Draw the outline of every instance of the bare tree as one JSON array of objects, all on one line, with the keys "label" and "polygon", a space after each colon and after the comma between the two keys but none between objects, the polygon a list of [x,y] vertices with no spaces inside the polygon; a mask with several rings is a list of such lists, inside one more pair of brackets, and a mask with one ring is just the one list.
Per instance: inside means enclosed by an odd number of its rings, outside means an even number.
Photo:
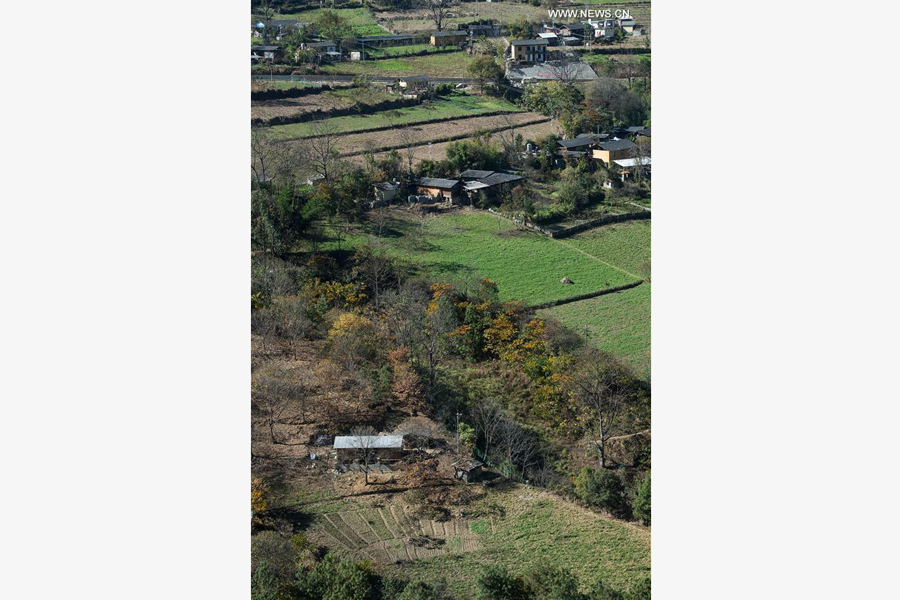
[{"label": "bare tree", "polygon": [[458,4],[457,0],[421,0],[420,6],[426,6],[431,15],[431,19],[434,23],[437,31],[442,31],[449,12]]},{"label": "bare tree", "polygon": [[417,148],[420,142],[415,134],[421,129],[405,126],[396,127],[398,137],[402,145],[407,164],[408,181],[412,181],[414,172],[413,168],[413,164]]},{"label": "bare tree", "polygon": [[383,286],[391,279],[395,271],[395,262],[380,245],[376,246],[368,245],[357,250],[357,272],[363,275],[364,280],[373,293],[376,312],[380,307],[380,299]]},{"label": "bare tree", "polygon": [[617,365],[592,352],[587,352],[581,359],[570,377],[571,388],[582,409],[582,419],[592,438],[598,454],[598,462],[601,469],[606,467],[606,442],[614,433],[620,417],[629,399],[629,392],[624,371]]},{"label": "bare tree", "polygon": [[339,155],[336,145],[339,137],[337,127],[328,119],[310,122],[309,128],[311,135],[304,139],[303,150],[304,157],[317,174],[321,176],[325,181],[329,181],[329,176],[331,172],[331,168],[337,160]]},{"label": "bare tree", "polygon": [[351,432],[353,444],[357,451],[357,455],[362,463],[365,477],[365,485],[369,485],[369,476],[370,466],[374,459],[374,445],[376,433],[372,427],[368,426],[354,428]]},{"label": "bare tree", "polygon": [[500,422],[498,431],[500,442],[506,456],[506,460],[510,467],[519,467],[523,475],[535,465],[536,449],[532,432],[519,425],[510,415],[504,414]]},{"label": "bare tree", "polygon": [[297,171],[303,162],[304,158],[296,145],[277,141],[271,139],[266,131],[266,128],[257,127],[251,131],[251,170],[258,187],[265,189],[270,183],[293,184]]},{"label": "bare tree", "polygon": [[516,142],[516,124],[513,120],[510,114],[505,113],[495,118],[502,124],[503,128],[495,133],[501,143],[505,155],[512,166],[516,166],[519,161],[519,149]]},{"label": "bare tree", "polygon": [[476,435],[480,435],[484,440],[484,455],[485,459],[489,459],[489,453],[497,436],[504,417],[504,412],[502,408],[496,401],[491,400],[487,400],[476,405],[472,412],[471,417],[476,431]]}]

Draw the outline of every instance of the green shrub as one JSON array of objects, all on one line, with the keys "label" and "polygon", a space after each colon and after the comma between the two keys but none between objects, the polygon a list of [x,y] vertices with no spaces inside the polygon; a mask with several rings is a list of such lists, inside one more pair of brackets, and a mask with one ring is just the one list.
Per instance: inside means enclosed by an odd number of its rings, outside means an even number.
[{"label": "green shrub", "polygon": [[297,576],[298,587],[309,597],[325,600],[375,600],[377,596],[377,577],[364,565],[342,560],[333,554],[329,554],[311,570],[299,572]]},{"label": "green shrub", "polygon": [[479,574],[476,580],[477,587],[476,600],[525,600],[527,596],[523,582],[519,579],[509,574],[506,568],[498,565],[489,565]]},{"label": "green shrub", "polygon": [[575,492],[583,501],[593,506],[606,510],[616,516],[624,517],[628,515],[629,508],[625,499],[624,486],[621,480],[614,472],[602,469],[598,471],[591,467],[584,467],[575,480]]},{"label": "green shrub", "polygon": [[545,566],[527,575],[525,579],[531,597],[547,600],[584,600],[585,596],[578,591],[578,580],[570,571],[557,566]]},{"label": "green shrub", "polygon": [[620,592],[605,585],[602,581],[598,580],[590,589],[587,595],[588,600],[626,600],[625,596]]},{"label": "green shrub", "polygon": [[649,473],[639,485],[633,507],[634,515],[646,525],[651,525],[651,477]]}]

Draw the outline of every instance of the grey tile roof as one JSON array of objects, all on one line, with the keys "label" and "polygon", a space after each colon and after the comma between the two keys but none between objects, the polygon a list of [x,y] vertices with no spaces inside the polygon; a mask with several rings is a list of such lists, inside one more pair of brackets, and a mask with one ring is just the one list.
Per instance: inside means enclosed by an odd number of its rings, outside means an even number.
[{"label": "grey tile roof", "polygon": [[578,148],[592,145],[596,141],[591,137],[577,137],[579,138],[572,139],[558,140],[558,143],[565,148],[568,149]]},{"label": "grey tile roof", "polygon": [[452,180],[440,178],[430,178],[424,177],[417,180],[417,185],[419,186],[436,188],[441,189],[450,189],[459,184],[459,180]]},{"label": "grey tile roof", "polygon": [[611,140],[598,143],[600,148],[607,151],[628,149],[637,147],[635,144],[629,140]]},{"label": "grey tile roof", "polygon": [[472,169],[461,172],[459,177],[463,179],[479,179],[487,177],[493,174],[495,171],[477,170],[470,170]]},{"label": "grey tile roof", "polygon": [[511,42],[511,45],[516,46],[521,46],[548,45],[548,40],[544,39],[531,39],[529,40],[515,40]]},{"label": "grey tile roof", "polygon": [[479,180],[480,182],[490,186],[508,183],[516,181],[523,180],[521,176],[503,173],[495,173],[487,177]]}]

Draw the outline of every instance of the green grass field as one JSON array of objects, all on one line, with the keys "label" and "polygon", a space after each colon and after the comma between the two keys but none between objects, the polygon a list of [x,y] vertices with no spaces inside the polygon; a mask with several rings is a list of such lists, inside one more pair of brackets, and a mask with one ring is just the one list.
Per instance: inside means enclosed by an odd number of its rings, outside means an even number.
[{"label": "green grass field", "polygon": [[[409,125],[433,119],[465,117],[498,111],[507,111],[514,112],[519,110],[516,106],[502,99],[456,93],[438,99],[431,103],[390,111],[385,111],[368,115],[355,115],[331,118],[327,121],[339,133],[357,132],[392,125]],[[268,130],[273,139],[298,139],[312,135],[314,127],[308,123],[273,126]],[[334,93],[346,93],[342,90]]]},{"label": "green grass field", "polygon": [[483,502],[500,508],[501,515],[492,515],[493,533],[486,519],[478,532],[480,548],[467,552],[450,552],[428,559],[411,562],[395,567],[406,578],[433,581],[444,578],[456,597],[473,597],[475,590],[475,578],[485,564],[505,565],[513,574],[520,575],[544,565],[561,566],[573,572],[585,588],[599,578],[606,584],[622,591],[629,590],[644,578],[650,576],[650,531],[608,519],[546,493],[537,493],[523,486],[515,486],[512,490],[491,492]]},{"label": "green grass field", "polygon": [[370,11],[366,8],[342,8],[330,9],[325,8],[321,9],[312,9],[291,13],[278,13],[272,19],[291,19],[296,20],[302,23],[314,23],[318,21],[326,11],[335,12],[341,17],[347,21],[348,25],[355,26],[375,25],[378,23]]},{"label": "green grass field", "polygon": [[563,241],[599,259],[614,265],[640,278],[649,277],[651,225],[650,221],[631,221],[604,226],[584,232]]},{"label": "green grass field", "polygon": [[[501,300],[518,300],[533,304],[574,296],[635,281],[649,276],[651,226],[649,221],[635,221],[601,227],[566,239],[554,240],[535,233],[518,230],[511,222],[481,211],[466,211],[419,221],[402,211],[393,211],[389,235],[378,239],[394,254],[413,263],[432,279],[446,281],[487,277],[498,283]],[[554,318],[575,331],[587,336],[592,344],[610,353],[644,376],[650,371],[650,311],[651,285],[646,282],[636,288],[539,311],[541,316]],[[344,238],[340,247],[345,249],[362,245],[367,239],[362,231]],[[561,277],[569,277],[575,285],[559,284]],[[322,249],[337,249],[335,242],[330,242]]]},{"label": "green grass field", "polygon": [[542,316],[555,318],[568,327],[582,334],[586,334],[594,345],[610,353],[634,369],[639,375],[648,375],[650,367],[651,329],[650,325],[651,309],[651,285],[644,284],[634,289],[556,307],[541,311]]},{"label": "green grass field", "polygon": [[466,68],[474,58],[463,51],[422,56],[397,58],[374,61],[360,61],[346,62],[324,65],[321,70],[327,74],[336,74],[386,76],[421,75],[437,77],[466,77]]},{"label": "green grass field", "polygon": [[[466,211],[443,216],[428,217],[420,223],[401,211],[395,211],[391,235],[379,239],[395,254],[410,261],[433,279],[446,281],[487,277],[498,283],[501,300],[518,300],[533,304],[559,299],[632,282],[635,278],[594,260],[561,243],[536,233],[517,229],[510,221],[479,211]],[[364,236],[358,235],[344,240],[344,247],[356,246],[366,240]],[[575,285],[564,285],[558,281],[568,276]]]},{"label": "green grass field", "polygon": [[[555,318],[565,325],[587,336],[598,347],[609,352],[642,374],[646,374],[650,368],[650,310],[651,286],[646,283],[636,288],[545,310],[542,314]],[[562,241],[601,260],[642,278],[649,277],[651,226],[650,221],[633,221],[601,227],[582,233]]]}]

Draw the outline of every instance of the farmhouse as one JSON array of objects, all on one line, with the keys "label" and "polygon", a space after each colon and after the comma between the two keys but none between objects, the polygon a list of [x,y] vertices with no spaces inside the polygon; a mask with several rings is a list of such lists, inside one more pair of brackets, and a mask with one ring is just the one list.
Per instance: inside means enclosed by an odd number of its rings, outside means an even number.
[{"label": "farmhouse", "polygon": [[543,33],[539,33],[538,36],[540,39],[544,39],[548,41],[548,46],[558,46],[560,38],[557,33],[551,32],[545,32]]},{"label": "farmhouse", "polygon": [[337,52],[337,46],[336,42],[332,41],[322,41],[318,42],[304,44],[304,48],[309,49],[315,50],[317,54],[326,53],[333,53]]},{"label": "farmhouse", "polygon": [[393,182],[374,183],[374,189],[375,201],[379,206],[387,204],[394,200],[398,194],[399,190],[399,183]]},{"label": "farmhouse", "polygon": [[441,198],[449,203],[452,203],[459,198],[462,187],[462,183],[458,180],[452,180],[440,178],[431,178],[423,177],[416,180],[416,193],[420,195],[425,195],[437,198]]},{"label": "farmhouse", "polygon": [[283,55],[282,50],[279,46],[271,45],[261,45],[257,46],[251,46],[251,60],[254,61],[264,60],[269,61],[274,61],[280,59]]},{"label": "farmhouse", "polygon": [[514,62],[519,63],[525,62],[532,63],[541,63],[546,61],[547,57],[547,48],[549,44],[548,40],[544,39],[534,39],[530,40],[515,40],[510,44],[511,52],[511,57]]},{"label": "farmhouse", "polygon": [[634,143],[626,139],[614,138],[611,140],[598,143],[596,148],[593,149],[593,158],[600,160],[608,165],[612,161],[620,159],[629,158],[633,149],[637,147]]},{"label": "farmhouse", "polygon": [[618,22],[614,19],[603,19],[605,20],[594,21],[590,21],[590,25],[593,29],[595,38],[606,38],[606,39],[614,37],[618,28]]},{"label": "farmhouse", "polygon": [[349,435],[351,436],[335,436],[334,441],[334,448],[336,452],[338,461],[345,462],[359,459],[364,452],[369,452],[372,459],[385,461],[402,459],[403,435],[385,435],[363,436]]},{"label": "farmhouse", "polygon": [[458,30],[456,31],[448,31],[432,32],[430,36],[430,44],[437,47],[458,45],[466,41],[468,37],[467,31],[463,30]]},{"label": "farmhouse", "polygon": [[482,196],[486,197],[499,195],[507,191],[524,179],[522,176],[508,173],[480,170],[466,170],[459,175],[463,183],[462,189],[469,199],[470,204],[474,204],[475,198]]}]

